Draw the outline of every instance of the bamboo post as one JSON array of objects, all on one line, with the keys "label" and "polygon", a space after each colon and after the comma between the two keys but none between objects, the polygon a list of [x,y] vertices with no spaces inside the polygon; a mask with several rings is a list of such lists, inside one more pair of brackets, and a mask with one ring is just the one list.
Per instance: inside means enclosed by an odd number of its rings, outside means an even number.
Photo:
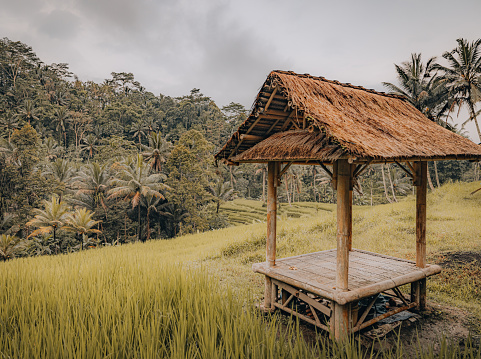
[{"label": "bamboo post", "polygon": [[[340,291],[348,291],[349,254],[350,215],[352,208],[350,205],[350,191],[352,175],[351,170],[351,166],[347,160],[338,160],[337,163],[337,256],[336,279],[336,289]],[[340,305],[336,303],[334,313],[334,335],[336,340],[343,340],[347,338],[349,329],[350,304]]]},{"label": "bamboo post", "polygon": [[[426,268],[426,220],[427,216],[426,207],[427,183],[427,162],[420,162],[415,162],[416,177],[415,175],[416,198],[416,266],[422,268]],[[412,297],[418,304],[418,309],[424,309],[426,304],[426,279],[422,279],[412,284]]]},{"label": "bamboo post", "polygon": [[[275,266],[276,252],[276,230],[277,208],[277,182],[278,164],[272,161],[268,163],[268,177],[267,200],[267,229],[266,252],[266,261],[269,267]],[[273,309],[272,296],[272,286],[271,279],[266,275],[264,303],[264,309],[269,310]]]},{"label": "bamboo post", "polygon": [[349,203],[348,218],[348,232],[349,230],[348,239],[348,250],[351,251],[352,249],[352,214],[353,194],[353,190],[354,182],[353,184],[354,179],[353,174],[355,167],[356,166],[350,165],[350,169],[351,175],[349,183],[349,200],[348,205]]}]

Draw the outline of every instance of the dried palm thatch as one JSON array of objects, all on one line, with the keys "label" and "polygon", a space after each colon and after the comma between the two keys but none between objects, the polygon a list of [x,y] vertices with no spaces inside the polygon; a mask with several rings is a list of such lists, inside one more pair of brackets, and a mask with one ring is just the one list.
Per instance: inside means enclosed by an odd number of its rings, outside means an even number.
[{"label": "dried palm thatch", "polygon": [[481,159],[481,148],[468,139],[447,130],[426,118],[423,114],[401,97],[308,75],[302,75],[291,72],[273,71],[269,75],[256,99],[251,114],[215,157],[235,162],[246,162],[276,160],[311,160],[331,162],[342,157],[380,161],[408,160],[459,159]]}]

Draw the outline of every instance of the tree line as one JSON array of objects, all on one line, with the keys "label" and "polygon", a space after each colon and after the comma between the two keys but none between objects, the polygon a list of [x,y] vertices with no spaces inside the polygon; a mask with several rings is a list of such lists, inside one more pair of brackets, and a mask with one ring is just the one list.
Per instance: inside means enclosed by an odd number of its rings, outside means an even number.
[{"label": "tree line", "polygon": [[[99,83],[79,80],[64,63],[47,65],[40,60],[28,45],[3,38],[0,42],[0,258],[6,259],[21,255],[55,254],[104,245],[112,245],[155,238],[171,238],[182,234],[224,227],[230,224],[220,208],[222,203],[237,197],[266,200],[266,165],[245,164],[237,167],[215,166],[212,156],[246,118],[248,112],[242,105],[235,103],[219,108],[212,99],[204,95],[196,88],[182,98],[150,93],[129,73],[112,73],[111,78]],[[443,66],[433,58],[424,65],[419,54],[413,54],[409,61],[395,66],[399,84],[384,83],[389,91],[403,95],[429,118],[450,129],[462,133],[452,122],[453,114],[465,105],[477,127],[477,104],[481,98],[479,80],[481,73],[480,41],[470,42],[460,39],[456,48],[443,54],[449,65]],[[389,165],[376,165],[361,177],[355,191],[355,203],[367,205],[396,201],[412,191],[412,184],[399,168]],[[334,202],[335,198],[328,176],[320,167],[292,166],[286,173],[279,191],[279,200],[289,203],[300,201]],[[479,180],[479,165],[467,162],[443,161],[433,165],[430,177],[432,189],[449,180]]]}]

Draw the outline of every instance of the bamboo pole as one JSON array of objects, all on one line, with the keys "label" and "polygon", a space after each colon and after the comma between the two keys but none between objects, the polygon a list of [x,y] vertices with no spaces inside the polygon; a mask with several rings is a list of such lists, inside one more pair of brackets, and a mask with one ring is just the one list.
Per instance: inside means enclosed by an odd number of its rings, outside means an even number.
[{"label": "bamboo pole", "polygon": [[[426,268],[426,220],[427,216],[426,207],[427,183],[428,179],[427,162],[415,162],[416,180],[415,184],[416,188],[416,266],[422,268]],[[412,288],[412,294],[414,301],[418,303],[418,309],[424,309],[426,304],[426,278],[413,283]]]},{"label": "bamboo pole", "polygon": [[[275,266],[276,252],[276,230],[277,208],[277,174],[279,165],[275,162],[272,161],[268,163],[268,177],[267,200],[267,229],[266,252],[266,261],[269,267]],[[266,276],[264,304],[264,309],[267,310],[273,309],[272,296],[272,286],[271,279]]]},{"label": "bamboo pole", "polygon": [[[344,292],[348,290],[349,254],[349,239],[350,215],[349,213],[352,209],[350,205],[350,190],[352,175],[351,166],[347,160],[338,160],[337,163],[337,256],[336,279],[336,290]],[[347,338],[349,329],[350,304],[342,305],[335,303],[334,325],[335,329],[334,335],[336,340],[343,340]]]}]

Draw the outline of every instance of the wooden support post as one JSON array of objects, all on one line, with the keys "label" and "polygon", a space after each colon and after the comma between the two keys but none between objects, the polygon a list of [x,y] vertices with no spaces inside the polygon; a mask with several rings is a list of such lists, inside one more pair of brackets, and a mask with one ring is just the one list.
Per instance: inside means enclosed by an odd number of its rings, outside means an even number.
[{"label": "wooden support post", "polygon": [[[268,163],[268,179],[267,202],[267,229],[266,252],[266,261],[269,267],[275,266],[276,252],[276,230],[277,208],[277,184],[278,164],[272,161]],[[270,277],[266,277],[264,304],[264,310],[269,310],[274,309],[272,297],[272,285]]]},{"label": "wooden support post", "polygon": [[[342,291],[348,291],[349,256],[349,244],[350,210],[352,209],[350,205],[350,191],[352,175],[351,165],[345,160],[338,160],[337,163],[337,256],[336,279],[336,289]],[[343,340],[348,337],[350,322],[350,304],[340,305],[335,303],[334,320],[335,336],[336,340]]]},{"label": "wooden support post", "polygon": [[348,203],[349,207],[348,214],[348,250],[351,251],[352,249],[352,211],[353,197],[354,175],[354,171],[356,167],[357,166],[351,165],[350,166],[350,170],[351,174],[349,184],[349,196]]},{"label": "wooden support post", "polygon": [[[414,168],[416,172],[415,180],[416,192],[416,266],[422,268],[426,268],[426,220],[427,216],[426,209],[427,181],[427,162],[423,162],[416,162]],[[424,309],[426,304],[426,279],[422,279],[412,284],[412,294],[413,298],[418,304],[419,309]]]}]

